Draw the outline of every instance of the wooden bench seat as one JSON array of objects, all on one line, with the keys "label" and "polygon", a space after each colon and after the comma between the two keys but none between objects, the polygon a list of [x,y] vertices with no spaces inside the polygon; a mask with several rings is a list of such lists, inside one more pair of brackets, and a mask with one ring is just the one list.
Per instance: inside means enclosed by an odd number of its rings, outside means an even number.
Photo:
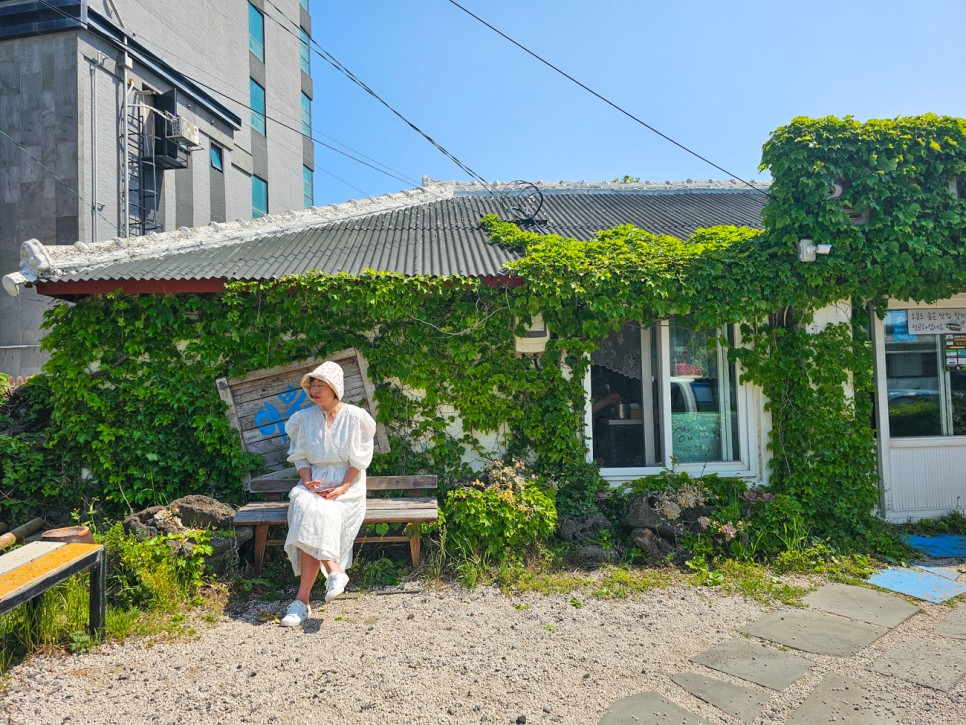
[{"label": "wooden bench seat", "polygon": [[92,636],[103,631],[105,612],[106,570],[103,546],[95,544],[37,541],[0,556],[0,614],[6,613],[20,604],[27,602],[36,605],[39,596],[55,585],[87,569],[91,569],[90,584],[89,629]]},{"label": "wooden bench seat", "polygon": [[[437,487],[437,477],[430,475],[414,476],[368,476],[366,508],[363,526],[382,524],[406,524],[406,535],[357,536],[355,543],[377,542],[384,543],[409,542],[413,565],[418,566],[422,526],[436,522],[438,518],[438,506],[436,497],[424,495]],[[277,500],[299,483],[299,478],[294,468],[251,479],[248,486],[251,493],[266,494],[276,500],[249,503],[236,513],[234,526],[255,526],[253,549],[253,566],[257,577],[261,573],[266,546],[282,546],[285,539],[267,539],[270,527],[287,525],[288,500]],[[400,491],[407,493],[406,497],[383,498],[375,497],[373,492]]]}]

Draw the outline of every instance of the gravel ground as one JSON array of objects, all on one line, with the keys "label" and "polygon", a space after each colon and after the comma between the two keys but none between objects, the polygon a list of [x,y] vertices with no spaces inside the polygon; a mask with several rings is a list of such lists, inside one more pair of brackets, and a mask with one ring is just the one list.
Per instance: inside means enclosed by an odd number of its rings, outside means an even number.
[{"label": "gravel ground", "polygon": [[[680,585],[654,590],[624,601],[602,601],[578,595],[582,606],[574,606],[570,596],[504,595],[488,586],[469,591],[453,585],[419,591],[410,583],[408,592],[343,599],[316,608],[304,629],[279,628],[271,615],[282,616],[286,603],[253,602],[214,623],[197,621],[198,636],[174,642],[129,641],[80,656],[38,656],[15,668],[0,702],[0,717],[11,723],[307,723],[518,723],[594,724],[617,699],[653,689],[712,723],[736,722],[675,686],[667,675],[690,670],[741,684],[747,684],[688,662],[693,655],[736,636],[738,628],[774,609],[707,589]],[[922,603],[923,611],[852,658],[805,655],[817,664],[811,674],[772,697],[757,723],[783,723],[827,672],[836,671],[858,679],[889,703],[908,712],[902,722],[934,725],[966,723],[966,680],[948,694],[864,670],[889,645],[908,636],[925,636],[949,609]]]}]

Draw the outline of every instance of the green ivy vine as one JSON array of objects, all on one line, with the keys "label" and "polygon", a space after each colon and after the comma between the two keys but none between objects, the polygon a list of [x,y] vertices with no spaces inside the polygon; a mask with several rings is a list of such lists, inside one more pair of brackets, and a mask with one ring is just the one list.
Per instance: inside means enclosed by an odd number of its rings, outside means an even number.
[{"label": "green ivy vine", "polygon": [[[222,295],[97,295],[51,309],[46,321],[52,415],[45,445],[65,459],[59,496],[68,500],[96,481],[102,497],[118,506],[156,504],[187,493],[211,493],[236,502],[241,497],[240,476],[259,464],[241,451],[213,384],[215,379],[355,347],[366,355],[382,419],[391,435],[392,452],[376,459],[373,470],[385,473],[432,471],[451,481],[470,473],[463,457],[525,457],[561,484],[557,503],[566,514],[589,508],[601,483],[580,440],[585,400],[582,381],[597,341],[630,320],[647,326],[670,315],[689,315],[693,325],[709,332],[734,323],[742,334],[729,352],[741,365],[743,379],[760,387],[771,402],[771,485],[801,518],[795,526],[840,545],[856,544],[875,532],[876,472],[872,412],[872,355],[866,327],[869,309],[881,313],[889,296],[934,301],[966,288],[963,242],[965,201],[949,191],[955,181],[966,198],[966,124],[960,119],[923,116],[862,123],[849,118],[797,119],[774,132],[764,147],[762,166],[773,174],[761,230],[731,227],[701,228],[687,239],[655,235],[626,225],[603,231],[589,242],[532,233],[490,216],[481,222],[493,241],[526,252],[509,270],[523,284],[504,288],[461,277],[412,277],[383,273],[297,276],[269,282],[235,282]],[[555,335],[542,356],[517,356],[512,351],[513,323],[541,312]],[[816,310],[840,299],[852,300],[857,324],[831,326],[814,335],[804,329]],[[797,260],[798,239],[832,244],[832,253],[806,265]],[[4,486],[51,496],[17,474],[16,461],[4,463]],[[850,224],[849,210],[868,219],[865,224]],[[483,445],[483,439],[496,440],[495,452]]]}]

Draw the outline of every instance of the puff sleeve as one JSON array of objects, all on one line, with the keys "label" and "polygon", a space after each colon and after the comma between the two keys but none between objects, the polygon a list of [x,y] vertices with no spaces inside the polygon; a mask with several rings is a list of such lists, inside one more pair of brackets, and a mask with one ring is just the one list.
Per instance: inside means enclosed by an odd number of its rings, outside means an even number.
[{"label": "puff sleeve", "polygon": [[348,446],[349,465],[361,471],[365,470],[371,462],[374,449],[374,437],[376,426],[374,419],[364,409],[354,408],[354,425],[349,437]]},{"label": "puff sleeve", "polygon": [[304,411],[298,411],[289,418],[285,425],[285,432],[289,439],[289,451],[287,460],[293,464],[297,469],[306,468],[311,468],[311,463],[307,460],[308,454],[305,445],[305,437],[301,433]]}]

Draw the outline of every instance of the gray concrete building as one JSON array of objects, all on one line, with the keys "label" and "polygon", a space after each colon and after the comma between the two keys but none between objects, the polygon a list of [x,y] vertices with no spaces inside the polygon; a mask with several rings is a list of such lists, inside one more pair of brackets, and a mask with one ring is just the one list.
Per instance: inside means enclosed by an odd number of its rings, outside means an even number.
[{"label": "gray concrete building", "polygon": [[[306,0],[41,0],[0,0],[0,275],[18,270],[22,243],[33,238],[44,244],[84,244],[124,238],[263,215],[312,205],[314,163],[310,106],[313,90],[309,69],[311,24]],[[38,372],[45,358],[39,348],[41,318],[48,301],[23,287],[16,296],[0,295],[0,372],[25,376]]]}]

